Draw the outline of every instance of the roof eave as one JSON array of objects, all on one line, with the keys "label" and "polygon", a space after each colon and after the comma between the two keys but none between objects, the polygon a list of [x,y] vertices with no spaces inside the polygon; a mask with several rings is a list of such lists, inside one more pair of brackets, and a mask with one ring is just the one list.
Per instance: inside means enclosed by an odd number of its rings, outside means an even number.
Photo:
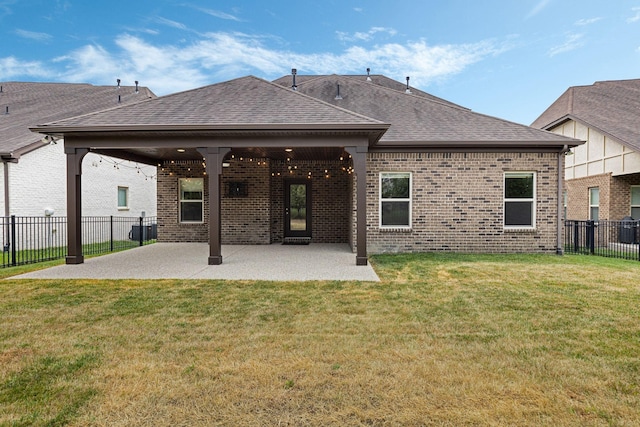
[{"label": "roof eave", "polygon": [[189,132],[200,131],[205,132],[228,131],[282,131],[350,131],[386,131],[391,124],[379,123],[311,123],[296,124],[288,123],[263,123],[241,124],[190,124],[186,125],[180,124],[164,124],[142,125],[129,124],[119,125],[73,126],[42,125],[28,128],[33,132],[48,134],[59,134],[72,133],[77,134],[115,132],[143,132],[182,131]]},{"label": "roof eave", "polygon": [[573,147],[584,144],[586,141],[569,138],[563,138],[562,140],[552,141],[469,141],[380,141],[374,148],[379,151],[391,151],[396,150],[403,151],[420,149],[431,150],[456,150],[460,151],[467,150],[480,150],[484,151],[492,149],[497,149],[501,151],[508,149],[519,151],[522,150],[551,150],[555,151],[563,149],[566,147]]}]

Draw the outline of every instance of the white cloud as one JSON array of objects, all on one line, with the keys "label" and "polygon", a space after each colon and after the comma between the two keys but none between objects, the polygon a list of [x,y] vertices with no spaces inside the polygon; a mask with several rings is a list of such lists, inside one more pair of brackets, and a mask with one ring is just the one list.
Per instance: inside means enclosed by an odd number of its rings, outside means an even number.
[{"label": "white cloud", "polygon": [[627,19],[627,23],[634,23],[640,21],[640,7],[634,7],[631,9],[634,13],[634,16],[631,17]]},{"label": "white cloud", "polygon": [[372,27],[369,31],[365,32],[356,32],[352,34],[345,32],[340,31],[336,31],[337,38],[343,42],[366,41],[372,40],[377,33],[385,33],[390,36],[394,36],[398,33],[394,28],[378,27]]},{"label": "white cloud", "polygon": [[552,57],[559,54],[568,52],[583,46],[583,34],[568,34],[565,39],[564,43],[553,47],[548,51],[548,56]]},{"label": "white cloud", "polygon": [[585,19],[581,19],[575,22],[574,25],[579,26],[586,26],[594,23],[599,21],[603,19],[602,17],[597,17],[595,18]]},{"label": "white cloud", "polygon": [[3,58],[0,58],[0,80],[8,80],[16,77],[23,78],[27,76],[31,78],[48,78],[51,74],[41,62],[37,61],[21,61],[13,57],[7,57]]},{"label": "white cloud", "polygon": [[239,22],[242,20],[237,17],[233,15],[221,11],[210,9],[204,8],[200,8],[196,7],[196,9],[211,16],[222,19],[227,20],[237,21]]},{"label": "white cloud", "polygon": [[8,15],[12,14],[12,10],[11,6],[12,6],[18,1],[16,0],[0,0],[0,16]]},{"label": "white cloud", "polygon": [[550,2],[552,0],[540,0],[527,15],[525,19],[528,19],[536,15],[542,11]]},{"label": "white cloud", "polygon": [[19,29],[15,29],[15,34],[21,37],[37,41],[44,42],[48,41],[53,38],[50,34],[41,32],[35,32]]},{"label": "white cloud", "polygon": [[156,22],[163,25],[182,30],[187,30],[188,28],[186,25],[176,21],[171,20],[161,17],[155,17],[155,22]]},{"label": "white cloud", "polygon": [[352,46],[339,53],[321,53],[309,54],[269,48],[263,44],[264,38],[235,33],[212,33],[188,46],[179,45],[153,45],[133,35],[121,35],[116,41],[119,51],[111,53],[100,46],[88,45],[56,60],[66,66],[62,80],[66,81],[111,84],[118,77],[124,82],[138,80],[158,94],[165,94],[188,89],[249,74],[253,74],[270,79],[289,73],[290,68],[297,68],[301,74],[336,74],[363,73],[369,66],[374,73],[384,74],[402,81],[410,74],[412,85],[419,87],[461,72],[467,67],[488,57],[499,54],[510,47],[490,41],[458,45],[430,45],[421,40],[401,45],[393,43],[377,45],[370,48]]}]

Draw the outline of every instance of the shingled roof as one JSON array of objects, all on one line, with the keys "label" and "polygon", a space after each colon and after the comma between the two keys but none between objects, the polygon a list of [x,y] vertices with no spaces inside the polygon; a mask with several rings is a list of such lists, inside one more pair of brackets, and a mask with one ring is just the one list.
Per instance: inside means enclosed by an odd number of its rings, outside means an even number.
[{"label": "shingled roof", "polygon": [[[405,92],[407,87],[406,84],[392,79],[383,75],[373,74],[368,75],[354,75],[342,76],[384,87],[398,91]],[[466,108],[418,89],[410,86],[410,90],[413,95],[424,97],[437,102],[462,108]],[[296,86],[306,83],[312,80],[321,79],[325,79],[333,75],[296,75]],[[291,88],[294,79],[290,76],[284,76],[274,80],[274,83]]]},{"label": "shingled roof", "polygon": [[[406,86],[390,83],[386,77],[367,81],[366,76],[349,76],[329,75],[304,78],[297,80],[298,89],[294,90],[281,79],[279,84],[249,76],[157,98],[141,103],[51,122],[31,129],[48,134],[62,134],[135,133],[152,137],[161,133],[165,135],[188,132],[190,136],[237,135],[243,134],[256,138],[277,132],[321,132],[326,135],[342,132],[367,132],[371,149],[396,150],[420,148],[459,149],[553,149],[578,145],[580,141],[542,130],[477,113],[412,88],[410,93],[405,92]],[[337,92],[338,84],[341,89],[339,98]]]},{"label": "shingled roof", "polygon": [[50,122],[65,118],[143,101],[156,97],[147,87],[138,87],[138,93],[133,86],[96,86],[88,84],[50,83],[24,82],[0,82],[0,156],[4,159],[14,159],[27,152],[43,145],[41,141],[41,136],[30,131],[28,127],[43,123]]},{"label": "shingled roof", "polygon": [[390,87],[370,82],[360,76],[350,76],[330,75],[296,81],[297,91],[322,100],[326,102],[391,124],[391,126],[381,139],[377,146],[397,147],[402,146],[441,146],[445,147],[464,146],[495,146],[514,145],[523,147],[528,146],[579,145],[579,141],[530,127],[474,112],[468,109],[454,104],[443,102],[438,98],[423,95],[412,88],[410,94]]},{"label": "shingled roof", "polygon": [[294,128],[298,126],[310,127],[317,126],[324,128],[330,126],[335,128],[380,125],[385,123],[357,113],[333,106],[254,76],[249,76],[169,95],[159,97],[148,102],[56,121],[37,127],[41,131],[52,129],[62,132],[111,130],[112,131],[159,130],[201,130]]},{"label": "shingled roof", "polygon": [[548,108],[533,122],[532,126],[541,129],[550,129],[568,120],[575,120],[614,138],[620,142],[640,152],[640,78],[632,80],[600,81],[588,86],[575,86],[568,89]]}]

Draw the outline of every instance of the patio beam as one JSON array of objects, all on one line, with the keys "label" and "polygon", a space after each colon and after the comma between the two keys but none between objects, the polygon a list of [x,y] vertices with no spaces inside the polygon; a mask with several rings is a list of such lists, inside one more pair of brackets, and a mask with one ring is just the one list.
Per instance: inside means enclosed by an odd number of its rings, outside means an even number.
[{"label": "patio beam", "polygon": [[368,261],[367,250],[367,238],[366,183],[367,179],[366,172],[366,159],[368,148],[367,146],[346,146],[345,151],[351,154],[356,178],[356,204],[357,202],[356,231],[357,236],[356,239],[356,265],[367,265]]},{"label": "patio beam", "polygon": [[86,148],[70,148],[65,146],[65,152],[67,159],[67,219],[68,223],[67,228],[68,246],[68,250],[66,258],[66,264],[80,264],[84,262],[82,247],[82,216],[81,185],[82,163],[84,156],[90,151]]},{"label": "patio beam", "polygon": [[208,265],[218,265],[222,264],[221,241],[221,205],[220,178],[222,171],[222,163],[225,156],[232,149],[217,147],[199,147],[197,150],[205,160],[207,166],[208,184],[209,192],[208,190],[209,212],[208,218],[209,240],[209,250]]}]

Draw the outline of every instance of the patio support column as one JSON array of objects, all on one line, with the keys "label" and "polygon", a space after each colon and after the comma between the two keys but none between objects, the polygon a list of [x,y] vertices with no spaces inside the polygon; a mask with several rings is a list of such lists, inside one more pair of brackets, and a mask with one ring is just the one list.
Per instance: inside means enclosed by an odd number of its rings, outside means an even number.
[{"label": "patio support column", "polygon": [[81,186],[82,160],[89,150],[85,148],[71,148],[65,147],[65,152],[67,159],[67,223],[68,251],[66,259],[66,264],[82,264],[84,260],[82,249],[82,215]]},{"label": "patio support column", "polygon": [[356,240],[357,244],[356,255],[356,265],[367,265],[368,261],[367,250],[367,226],[366,193],[366,183],[367,179],[366,172],[366,158],[368,146],[356,146],[354,147],[345,147],[345,151],[352,155],[353,165],[357,180],[356,191],[357,214],[356,221]]},{"label": "patio support column", "polygon": [[222,264],[221,243],[221,209],[220,176],[222,172],[222,163],[225,156],[231,149],[230,148],[210,147],[203,147],[197,149],[205,160],[207,166],[208,184],[209,192],[208,196],[209,206],[208,226],[209,230],[209,249],[208,265],[218,265]]}]

